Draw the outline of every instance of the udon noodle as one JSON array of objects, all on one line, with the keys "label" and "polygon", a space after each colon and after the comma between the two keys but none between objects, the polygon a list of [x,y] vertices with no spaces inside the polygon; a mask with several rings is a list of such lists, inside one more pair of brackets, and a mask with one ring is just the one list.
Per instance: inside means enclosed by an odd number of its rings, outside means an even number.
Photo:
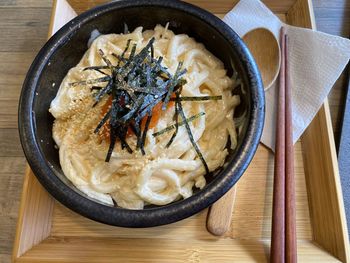
[{"label": "udon noodle", "polygon": [[[103,73],[96,71],[83,71],[88,66],[105,65],[98,53],[99,48],[103,51],[113,64],[118,62],[112,53],[121,54],[129,39],[136,45],[136,51],[141,50],[148,42],[154,36],[154,55],[163,57],[162,65],[173,74],[180,60],[187,71],[183,78],[188,82],[182,88],[181,96],[199,96],[222,95],[222,100],[196,101],[183,101],[183,110],[187,117],[201,113],[205,113],[189,123],[194,138],[208,166],[209,170],[213,171],[222,166],[228,153],[227,144],[233,149],[237,146],[236,128],[233,116],[235,108],[240,102],[239,96],[231,94],[235,81],[227,76],[223,63],[192,38],[184,34],[175,35],[172,31],[159,25],[152,30],[143,31],[142,27],[136,28],[132,33],[101,35],[93,42],[79,63],[69,71],[60,86],[57,95],[51,103],[50,112],[55,118],[53,129],[53,137],[59,149],[60,164],[65,175],[76,187],[90,197],[104,204],[111,205],[115,203],[120,207],[132,209],[141,209],[147,204],[164,205],[192,195],[195,188],[201,189],[206,185],[205,170],[192,145],[184,126],[179,126],[177,135],[169,148],[165,147],[173,133],[165,133],[155,137],[154,134],[174,123],[174,107],[170,105],[167,109],[159,112],[159,120],[148,130],[144,148],[145,156],[138,151],[130,153],[122,149],[119,141],[115,146],[109,162],[104,162],[109,142],[94,131],[101,118],[101,112],[108,99],[108,95],[95,107],[91,107],[94,103],[90,88],[82,85],[71,86],[70,83],[88,79],[103,77]],[[136,146],[136,136],[127,136],[129,145]],[[128,50],[126,57],[131,54]]]}]

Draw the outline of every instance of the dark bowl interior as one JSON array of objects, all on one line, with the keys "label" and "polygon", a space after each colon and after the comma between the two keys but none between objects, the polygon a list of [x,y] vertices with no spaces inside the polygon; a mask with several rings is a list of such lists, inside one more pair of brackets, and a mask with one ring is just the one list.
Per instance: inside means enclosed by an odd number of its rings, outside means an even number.
[{"label": "dark bowl interior", "polygon": [[[79,16],[66,25],[47,42],[34,61],[29,71],[22,90],[19,109],[19,127],[21,140],[24,151],[32,170],[46,189],[58,200],[71,209],[91,219],[116,226],[139,227],[155,226],[174,222],[192,215],[207,207],[219,198],[234,185],[244,172],[253,157],[260,139],[264,118],[264,99],[263,88],[258,70],[255,63],[241,39],[225,24],[213,15],[203,10],[188,4],[176,1],[155,0],[150,1],[117,1],[93,9]],[[208,185],[203,190],[197,191],[192,197],[162,207],[150,206],[141,211],[130,210],[104,205],[92,200],[73,186],[64,176],[59,163],[58,151],[52,138],[52,130],[53,118],[48,111],[50,103],[55,96],[62,80],[70,68],[75,66],[86,51],[91,32],[96,29],[103,34],[123,32],[126,23],[130,31],[141,25],[146,29],[152,29],[158,24],[164,25],[169,21],[169,28],[176,33],[185,33],[204,44],[207,49],[223,61],[229,75],[233,73],[233,66],[238,73],[243,82],[246,94],[240,94],[242,102],[236,114],[241,114],[244,110],[248,110],[248,116],[238,140],[238,148],[228,156],[225,167],[215,173],[215,177],[210,176]]]}]

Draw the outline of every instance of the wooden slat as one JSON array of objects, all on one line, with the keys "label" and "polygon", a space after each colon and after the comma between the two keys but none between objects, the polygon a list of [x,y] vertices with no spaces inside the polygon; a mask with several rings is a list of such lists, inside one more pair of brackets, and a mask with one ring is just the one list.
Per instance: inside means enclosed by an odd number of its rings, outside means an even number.
[{"label": "wooden slat", "polygon": [[[216,262],[220,263],[233,262],[269,262],[265,251],[268,242],[258,243],[246,240],[219,239],[214,242],[208,242],[204,240],[191,240],[191,242],[181,242],[171,239],[135,239],[130,246],[130,240],[126,239],[94,238],[95,239],[83,238],[55,238],[53,237],[46,240],[26,253],[26,254],[15,262],[77,262],[81,263],[88,262],[104,263],[111,262],[115,263],[122,262],[141,262],[145,263],[150,262],[172,263],[195,262],[209,263]],[[310,242],[298,242],[299,253],[298,256],[299,262],[340,262]],[[83,251],[80,247],[84,247]]]},{"label": "wooden slat", "polygon": [[[18,102],[19,96],[24,78],[27,71],[35,55],[33,52],[0,52],[0,61],[3,61],[0,65],[0,83],[1,87],[0,92],[0,129],[17,129],[18,127],[17,117],[18,107]],[[0,135],[7,135],[14,138],[14,141],[10,140],[9,142],[18,142],[17,136],[18,132],[14,130],[13,132],[8,133],[8,130],[0,130]]]},{"label": "wooden slat", "polygon": [[[346,88],[345,88],[348,80],[348,76],[344,73],[343,73],[336,82],[330,92],[328,96],[329,105],[331,116],[332,125],[334,133],[335,141],[337,148],[339,144],[339,139],[342,120],[343,114],[344,103],[344,99],[346,95]],[[350,13],[349,11],[349,15],[350,17]],[[350,28],[349,31],[347,32],[350,32]]]},{"label": "wooden slat", "polygon": [[0,157],[21,157],[23,156],[23,152],[21,146],[19,138],[18,130],[10,128],[12,129],[3,128],[5,129],[0,129],[0,149],[1,149],[0,153]]},{"label": "wooden slat", "polygon": [[[29,66],[37,51],[45,41],[45,37],[47,30],[47,10],[51,9],[49,1],[35,0],[2,0],[0,3],[0,30],[1,34],[0,47],[0,139],[0,229],[0,262],[10,262],[13,242],[15,236],[18,211],[20,196],[23,180],[23,172],[25,165],[25,161],[19,141],[17,126],[17,104],[23,80]],[[38,10],[28,9],[29,6],[34,7],[41,7]],[[24,8],[17,8],[20,3]],[[46,10],[42,8],[46,6]]]},{"label": "wooden slat", "polygon": [[[238,1],[236,0],[217,0],[213,1],[201,0],[184,0],[187,2],[194,4],[203,8],[213,13],[226,13],[231,10]],[[283,1],[273,0],[266,0],[262,2],[264,2],[271,10],[275,12],[284,13],[288,11],[296,0],[287,0]],[[95,6],[98,4],[102,4],[108,2],[105,0],[88,0],[84,1],[76,0],[68,0],[68,2],[73,8],[75,10],[80,13]]]},{"label": "wooden slat", "polygon": [[5,129],[12,128],[17,129],[18,125],[17,118],[18,104],[18,100],[8,100],[0,99],[0,129],[3,128],[7,128]]},{"label": "wooden slat", "polygon": [[[327,98],[324,104],[302,137],[302,143],[306,173],[306,179],[309,196],[310,214],[313,227],[313,234],[315,242],[344,262],[350,262],[348,235],[341,187],[336,153],[329,109]],[[306,7],[311,5],[311,1],[303,1],[299,0],[287,14],[287,21],[298,26],[316,28],[314,15],[311,8]],[[310,12],[306,12],[306,10],[311,10]]]},{"label": "wooden slat", "polygon": [[[153,239],[155,236],[160,239],[176,238],[180,240],[193,240],[197,239],[204,240],[214,240],[218,239],[206,232],[206,210],[188,219],[169,225],[152,228],[146,228],[134,229],[131,231],[127,228],[122,228],[110,226],[95,222],[76,214],[76,213],[61,205],[56,203],[55,206],[53,216],[52,230],[51,235],[58,237],[80,237],[82,236],[89,237],[130,238],[128,239],[146,238]],[[130,246],[133,241],[130,240]]]},{"label": "wooden slat", "polygon": [[1,87],[0,92],[0,99],[8,98],[12,98],[16,95],[17,99],[21,89],[22,83],[27,72],[36,54],[35,52],[0,52],[0,61],[2,62],[0,65],[0,83]]},{"label": "wooden slat", "polygon": [[[2,161],[0,161],[0,191],[1,195],[0,212],[0,234],[0,262],[10,262],[10,257],[8,256],[6,261],[1,254],[6,253],[10,256],[15,235],[16,227],[17,216],[20,200],[19,196],[20,196],[23,174],[23,167],[24,166],[20,165],[21,170],[16,169],[13,167],[13,164],[18,163],[18,159],[17,162],[13,162],[12,161],[12,165],[7,165]],[[9,157],[7,161],[10,162]]]},{"label": "wooden slat", "polygon": [[20,210],[14,247],[13,255],[15,259],[23,254],[34,246],[38,244],[46,238],[48,237],[51,231],[51,225],[52,219],[51,217],[54,203],[53,199],[39,183],[34,175],[30,171],[28,167],[26,174],[23,187],[24,191],[22,193]]},{"label": "wooden slat", "polygon": [[1,0],[0,3],[0,8],[3,7],[40,7],[51,8],[52,6],[52,0],[44,0],[46,1],[40,0]]},{"label": "wooden slat", "polygon": [[[222,0],[216,1],[196,0],[189,0],[185,1],[199,6],[209,11],[214,13],[217,12],[221,12],[226,13],[231,10],[238,1],[234,0]],[[295,1],[293,0],[282,1],[272,0],[264,0],[266,1],[262,1],[274,12],[279,13],[284,13],[288,11],[291,7]]]},{"label": "wooden slat", "polygon": [[[13,248],[13,260],[14,262],[27,251],[41,242],[49,236],[51,232],[53,208],[54,208],[54,200],[40,184],[30,169],[29,165],[27,165],[24,181],[19,212],[17,224],[17,228],[15,240]],[[53,28],[55,23],[51,19],[50,23],[50,27],[48,31],[48,38],[53,34]],[[51,12],[52,17],[57,17],[56,1]]]},{"label": "wooden slat", "polygon": [[296,2],[291,9],[287,12],[286,16],[287,20],[287,23],[291,24],[294,26],[306,28],[316,28],[314,15],[312,9],[312,5],[311,1],[307,0],[297,0]]},{"label": "wooden slat", "polygon": [[[11,255],[11,252],[14,239],[14,234],[16,230],[16,216],[14,215],[0,215],[0,219],[1,223],[0,228],[1,233],[0,238],[0,254],[0,261],[1,263],[5,263],[10,262],[10,258],[9,256],[7,261],[1,259],[1,255],[5,254],[7,255]],[[18,204],[15,204],[15,208],[17,208],[16,211],[18,208]]]},{"label": "wooden slat", "polygon": [[11,262],[11,254],[9,254],[1,253],[0,256],[0,262],[4,262],[8,263],[6,262]]},{"label": "wooden slat", "polygon": [[[23,176],[23,172],[25,169],[26,165],[25,158],[23,157],[8,157],[4,156],[6,157],[1,157],[0,160],[1,173],[7,173],[16,175],[21,174],[20,178],[22,181]],[[1,182],[5,183],[7,181],[1,180]]]},{"label": "wooden slat", "polygon": [[1,180],[0,188],[1,198],[2,200],[0,204],[0,231],[1,235],[0,236],[0,262],[10,262],[12,247],[15,235],[16,229],[17,214],[20,202],[20,195],[23,175],[24,163],[24,158],[7,157],[5,158],[0,158],[0,165],[1,169],[0,176],[0,182]]},{"label": "wooden slat", "polygon": [[0,262],[10,262],[10,254],[15,236],[17,216],[19,206],[20,202],[20,193],[22,188],[23,176],[24,162],[24,158],[8,157],[4,158],[0,158],[0,183],[1,181],[0,188],[1,197],[0,210],[0,245]]},{"label": "wooden slat", "polygon": [[[21,189],[22,183],[23,181],[20,175],[24,175],[20,173],[16,174],[12,173],[5,173],[1,172],[0,175],[0,179],[2,183],[0,185],[0,192],[5,194],[2,195],[4,202],[1,204],[0,209],[0,216],[7,216],[14,217],[10,220],[13,220],[16,216],[18,212],[19,197],[18,194],[20,193],[19,189]],[[4,231],[1,231],[2,234],[0,236],[3,239],[5,235]],[[0,228],[1,228],[5,226],[1,225]],[[0,221],[3,222],[5,221]]]},{"label": "wooden slat", "polygon": [[[308,187],[310,210],[310,214],[313,227],[313,234],[315,242],[337,257],[344,262],[350,262],[349,253],[349,247],[346,221],[339,177],[334,141],[329,139],[329,136],[332,132],[328,103],[326,102],[302,137],[303,145],[303,149],[312,149],[312,152],[304,152],[307,175],[306,180]],[[324,165],[320,166],[321,161]]]},{"label": "wooden slat", "polygon": [[[16,224],[17,216],[19,205],[19,199],[22,182],[23,170],[16,173],[8,173],[14,170],[7,166],[8,169],[1,169],[6,171],[0,171],[0,191],[2,200],[0,206],[0,245],[0,253],[6,253],[10,254],[12,247],[16,229]],[[0,255],[0,262],[11,262],[9,261],[2,260]]]},{"label": "wooden slat", "polygon": [[47,8],[17,8],[10,7],[6,8],[2,8],[0,15],[0,31],[3,36],[7,36],[1,38],[0,47],[0,52],[34,52],[38,51],[46,40],[46,37],[49,20]]}]

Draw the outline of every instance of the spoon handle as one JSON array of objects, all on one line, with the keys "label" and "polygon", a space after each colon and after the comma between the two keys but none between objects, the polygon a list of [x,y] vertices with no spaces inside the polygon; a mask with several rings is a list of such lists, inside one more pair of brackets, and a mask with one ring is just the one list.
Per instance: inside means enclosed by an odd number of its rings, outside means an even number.
[{"label": "spoon handle", "polygon": [[208,213],[207,218],[207,230],[211,233],[216,236],[222,236],[229,229],[231,221],[234,204],[236,193],[236,186],[230,189],[227,193],[211,206]]}]

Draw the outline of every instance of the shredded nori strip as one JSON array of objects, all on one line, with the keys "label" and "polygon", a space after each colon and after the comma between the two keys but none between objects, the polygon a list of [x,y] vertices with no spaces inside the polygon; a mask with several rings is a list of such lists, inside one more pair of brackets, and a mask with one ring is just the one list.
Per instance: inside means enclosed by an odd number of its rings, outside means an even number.
[{"label": "shredded nori strip", "polygon": [[113,70],[113,66],[110,60],[105,56],[104,52],[100,49],[99,48],[98,52],[101,57],[103,60],[111,70]]},{"label": "shredded nori strip", "polygon": [[104,77],[83,81],[74,82],[69,84],[69,85],[75,87],[73,86],[83,85],[87,85],[99,83],[103,82],[107,82],[111,80],[111,76],[106,76]]},{"label": "shredded nori strip", "polygon": [[97,90],[97,91],[102,89],[102,87],[98,86],[93,86],[89,89],[92,91]]},{"label": "shredded nori strip", "polygon": [[152,116],[151,114],[147,116],[147,118],[144,130],[142,135],[140,147],[142,154],[145,155],[144,146],[146,138],[147,132],[148,131]]},{"label": "shredded nori strip", "polygon": [[93,107],[95,107],[100,100],[101,100],[103,96],[111,91],[113,86],[113,81],[111,80],[110,79],[106,87],[102,88],[95,97],[95,104],[94,102]]},{"label": "shredded nori strip", "polygon": [[[118,136],[121,142],[122,149],[126,148],[127,150],[130,154],[134,152],[133,151],[127,142],[125,138],[126,138],[127,129],[122,130],[118,135]],[[119,130],[121,130],[120,128]]]},{"label": "shredded nori strip", "polygon": [[[199,148],[193,138],[190,127],[188,123],[206,114],[201,112],[193,116],[186,118],[182,108],[181,101],[193,101],[220,100],[223,96],[197,96],[191,97],[185,96],[181,97],[182,86],[186,84],[186,80],[182,77],[186,73],[186,69],[182,69],[183,62],[179,62],[174,75],[170,74],[167,68],[162,65],[163,57],[155,58],[154,45],[155,38],[152,38],[140,52],[136,53],[137,45],[133,44],[128,58],[125,56],[131,45],[131,39],[128,39],[126,46],[121,55],[112,54],[118,61],[117,65],[113,65],[111,61],[101,48],[97,52],[106,65],[85,67],[82,71],[93,70],[105,75],[103,77],[70,83],[70,86],[85,85],[92,85],[90,88],[94,97],[95,102],[92,106],[96,106],[101,100],[107,96],[111,96],[112,102],[110,109],[104,115],[93,132],[97,134],[104,125],[109,125],[109,147],[106,156],[106,163],[110,160],[115,145],[118,139],[122,149],[126,149],[130,153],[134,152],[126,141],[128,129],[130,128],[137,138],[137,143],[136,150],[140,150],[143,155],[146,154],[144,149],[148,130],[151,122],[153,110],[156,105],[161,103],[162,111],[166,109],[169,101],[175,101],[175,113],[174,117],[175,123],[160,131],[153,133],[153,136],[158,136],[168,131],[175,130],[166,146],[169,147],[174,140],[178,132],[180,126],[185,125],[188,134],[192,144],[195,149],[205,168],[206,172],[210,172]],[[144,127],[140,127],[144,118],[147,118]],[[104,84],[100,86],[95,85],[99,83]],[[125,32],[127,32],[127,26],[125,26]],[[179,121],[180,114],[182,121]]]},{"label": "shredded nori strip", "polygon": [[119,110],[119,108],[117,107],[115,107],[117,101],[116,94],[116,90],[114,89],[111,94],[112,98],[112,103],[110,111],[110,117],[109,121],[110,131],[110,143],[105,162],[109,162],[110,159],[116,142],[117,132],[119,131],[115,128],[117,128],[116,117]]},{"label": "shredded nori strip", "polygon": [[154,47],[155,46],[151,45],[151,57],[153,60],[154,56]]},{"label": "shredded nori strip", "polygon": [[[179,118],[178,109],[178,100],[177,100],[175,104],[175,131],[170,139],[166,145],[166,148],[169,148],[176,136],[178,132],[179,125],[178,118],[179,120],[178,116]],[[176,99],[180,99],[179,98],[179,91],[178,91],[174,94],[176,94]]]},{"label": "shredded nori strip", "polygon": [[105,162],[109,162],[115,145],[116,141],[115,131],[116,130],[112,129],[110,131],[110,143],[106,158],[105,157]]},{"label": "shredded nori strip", "polygon": [[178,102],[178,106],[179,114],[180,114],[182,118],[188,134],[190,140],[197,154],[201,161],[204,166],[206,173],[210,173],[209,168],[200,150],[193,137],[189,124],[186,120],[186,117],[184,112],[182,106],[181,102]]},{"label": "shredded nori strip", "polygon": [[186,73],[186,70],[181,71],[181,68],[183,64],[184,63],[180,62],[179,63],[174,76],[171,80],[170,84],[168,88],[168,91],[165,98],[162,106],[162,110],[165,110],[172,94],[173,94],[175,86],[177,85],[179,77]]},{"label": "shredded nori strip", "polygon": [[90,66],[92,67],[87,67],[83,69],[83,71],[90,70],[98,70],[105,69],[109,69],[109,67],[107,66]]},{"label": "shredded nori strip", "polygon": [[136,150],[139,150],[141,147],[141,141],[142,137],[141,139],[142,135],[141,130],[139,123],[138,123],[135,125],[131,124],[131,127],[137,137],[137,143]]},{"label": "shredded nori strip", "polygon": [[[186,121],[182,120],[181,122],[178,122],[178,127],[182,126],[187,122],[187,123],[191,122],[200,117],[205,115],[204,111],[190,117],[184,120],[186,120]],[[160,131],[153,133],[152,135],[155,137],[159,136],[165,133],[174,129],[176,129],[176,123],[167,127]]]},{"label": "shredded nori strip", "polygon": [[129,48],[131,41],[131,39],[128,39],[127,44],[124,50],[121,55],[121,58],[118,63],[117,67],[121,66],[120,65],[121,60],[124,59],[125,54]]},{"label": "shredded nori strip", "polygon": [[102,127],[107,121],[110,118],[111,110],[109,110],[102,119],[99,123],[97,127],[95,128],[94,133],[98,133],[99,131]]},{"label": "shredded nori strip", "polygon": [[123,57],[120,55],[118,55],[114,53],[112,53],[112,57],[113,56],[118,59],[118,62],[120,66],[120,62],[125,62],[123,63],[127,62],[127,59]]},{"label": "shredded nori strip", "polygon": [[96,69],[94,70],[104,75],[108,76],[108,74],[99,69]]},{"label": "shredded nori strip", "polygon": [[218,100],[222,100],[222,96],[220,95],[218,96],[189,96],[184,96],[177,98],[170,98],[170,101],[201,101]]},{"label": "shredded nori strip", "polygon": [[101,70],[104,69],[109,69],[109,67],[107,66],[100,66],[96,67],[88,67],[83,69],[83,71],[90,70],[94,70],[104,75],[108,76],[109,75]]}]

